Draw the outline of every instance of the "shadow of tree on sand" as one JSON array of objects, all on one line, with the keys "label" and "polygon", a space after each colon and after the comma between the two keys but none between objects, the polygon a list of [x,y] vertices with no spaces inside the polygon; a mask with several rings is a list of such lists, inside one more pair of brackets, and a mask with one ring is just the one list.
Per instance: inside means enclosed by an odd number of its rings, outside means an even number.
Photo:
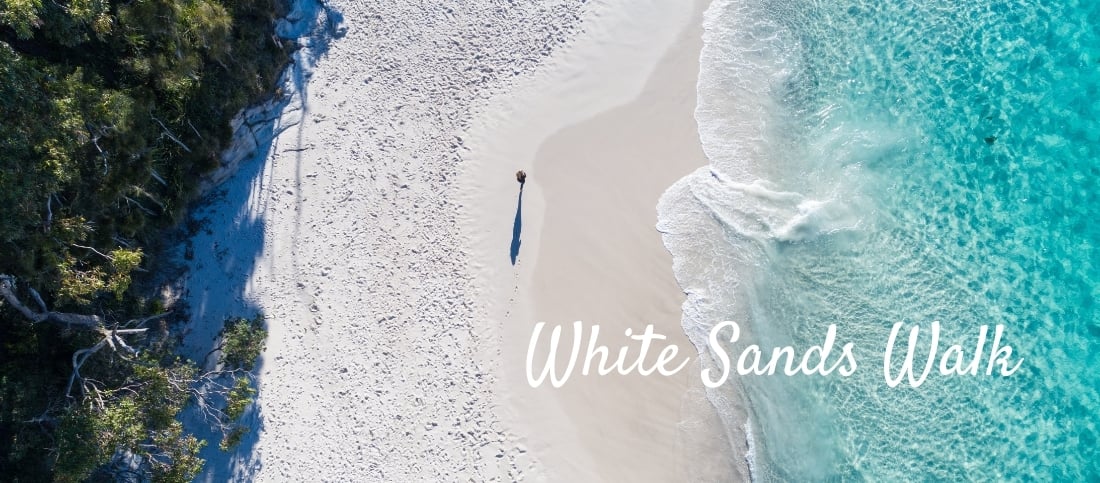
[{"label": "shadow of tree on sand", "polygon": [[[303,123],[308,107],[307,87],[313,65],[327,54],[331,42],[346,33],[341,14],[322,0],[291,0],[289,13],[276,27],[277,36],[297,41],[299,46],[280,81],[284,97],[271,100],[270,108],[249,125],[258,141],[254,152],[240,164],[238,170],[222,183],[191,212],[191,223],[202,228],[176,250],[180,254],[185,252],[184,245],[195,254],[194,261],[189,262],[183,288],[190,319],[181,349],[182,354],[207,367],[218,357],[210,357],[218,343],[218,334],[226,317],[252,317],[263,310],[249,297],[249,285],[264,247],[266,191],[270,189],[270,161],[280,145],[292,145],[287,150],[301,153],[301,136],[279,136],[284,132]],[[218,448],[223,434],[208,422],[201,413],[192,408],[180,416],[186,430],[207,443],[199,455],[207,462],[195,482],[254,481],[263,464],[255,449],[263,425],[262,390],[257,400],[238,421],[250,429],[237,446],[226,452]],[[258,375],[263,373],[263,356],[252,371]]]}]

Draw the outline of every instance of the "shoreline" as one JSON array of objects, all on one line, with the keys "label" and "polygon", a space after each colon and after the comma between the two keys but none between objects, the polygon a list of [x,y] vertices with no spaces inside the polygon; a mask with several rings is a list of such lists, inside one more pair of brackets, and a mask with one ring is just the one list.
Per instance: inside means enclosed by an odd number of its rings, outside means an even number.
[{"label": "shoreline", "polygon": [[[326,4],[346,25],[346,36],[313,54],[268,146],[222,185],[223,199],[199,210],[211,225],[192,241],[197,255],[185,295],[206,324],[251,308],[266,314],[270,338],[258,366],[259,400],[245,418],[258,429],[235,452],[213,454],[199,481],[247,480],[278,481],[305,474],[324,479],[449,479],[716,480],[740,474],[700,382],[696,354],[680,326],[683,295],[672,274],[672,262],[655,227],[658,197],[678,179],[705,164],[693,115],[705,3],[603,1],[577,5],[511,7],[507,12],[487,3],[437,11],[406,5],[369,6],[345,2]],[[561,391],[526,386],[522,360],[535,318],[561,323],[571,315],[556,308],[574,308],[579,319],[604,326],[606,344],[628,327],[640,333],[649,322],[691,361],[677,376],[574,377]],[[631,168],[638,174],[605,191],[600,179]],[[212,330],[195,322],[188,347],[200,347]],[[529,172],[521,207],[517,207],[515,169]],[[577,184],[576,171],[593,167],[601,173]],[[616,287],[613,296],[581,300],[604,287]],[[519,234],[514,266],[508,237]],[[428,56],[417,54],[426,44],[441,49]],[[586,233],[587,246],[577,246],[576,233]],[[532,19],[553,35],[529,29]],[[610,239],[593,240],[602,225]]]},{"label": "shoreline", "polygon": [[[756,406],[731,383],[716,391],[703,391],[698,371],[711,357],[686,317],[727,288],[738,295],[734,274],[698,225],[682,229],[657,217],[678,208],[670,196],[687,195],[709,209],[681,209],[696,219],[721,224],[725,213],[707,201],[744,208],[739,199],[701,190],[691,181],[722,183],[721,154],[744,154],[710,142],[712,133],[765,142],[708,120],[698,98],[740,111],[769,98],[705,80],[699,59],[727,61],[721,49],[737,42],[712,41],[716,24],[701,21],[704,3],[604,0],[527,4],[481,0],[456,4],[364,4],[335,0],[349,15],[349,37],[313,58],[272,128],[278,132],[254,159],[218,188],[223,199],[202,208],[201,233],[186,242],[198,254],[183,292],[194,310],[183,349],[201,354],[222,318],[262,309],[269,321],[269,344],[259,364],[260,399],[244,418],[257,429],[240,448],[212,460],[198,481],[377,480],[748,481],[755,474],[753,420],[773,429],[775,460],[791,463],[790,474],[815,474],[819,444],[809,423],[841,421],[812,411],[782,411],[791,394],[764,394]],[[677,376],[573,376],[562,389],[528,387],[524,365],[533,324],[567,325],[575,319],[602,326],[601,344],[630,347],[624,336],[653,324],[667,339],[650,351],[673,345],[693,359]],[[872,411],[919,407],[919,394],[903,399],[880,398],[846,422],[873,440],[898,428]],[[859,473],[893,474],[892,454],[835,445]],[[784,241],[806,225],[816,235],[821,220],[798,204],[793,223],[765,223],[767,240]],[[844,276],[845,261],[805,252],[781,269]],[[955,436],[959,424],[988,419],[989,413],[973,412],[926,431],[926,462],[937,457],[936,435]],[[726,270],[699,292],[692,283],[689,263]],[[949,461],[990,462],[1011,447],[987,446]],[[866,266],[884,270],[888,283],[919,279],[869,256]],[[890,313],[895,307],[835,296],[821,303],[856,300],[862,313]],[[740,81],[761,73],[734,61],[719,65]],[[755,309],[748,304],[711,304],[711,312]],[[528,173],[527,190],[512,185],[516,168]],[[742,39],[770,38],[763,29],[748,31]],[[1011,386],[999,401],[994,390],[986,404],[1011,400]],[[842,41],[832,53],[842,61],[849,50]],[[808,299],[802,313],[818,313],[815,299]],[[1048,471],[1081,466],[1081,457]],[[958,391],[955,399],[973,403],[973,394]],[[913,274],[939,273],[909,263]],[[757,116],[753,125],[766,128],[768,116]],[[787,310],[787,298],[777,297],[773,305]]]},{"label": "shoreline", "polygon": [[[522,87],[506,93],[481,118],[482,137],[473,136],[465,176],[474,186],[467,210],[483,216],[468,215],[473,250],[485,264],[479,267],[494,324],[482,329],[490,337],[498,331],[500,391],[507,398],[510,417],[535,458],[543,462],[549,479],[659,481],[688,477],[695,480],[726,479],[742,475],[703,389],[696,350],[679,325],[684,294],[672,275],[672,260],[655,228],[658,198],[676,181],[706,164],[693,115],[702,38],[702,15],[707,2],[677,5],[604,3],[584,21],[585,33],[556,55]],[[534,322],[566,325],[575,320],[601,325],[601,342],[615,348],[626,328],[640,334],[648,323],[669,338],[652,349],[676,345],[692,361],[674,376],[573,376],[562,388],[529,387],[525,371],[526,353]],[[525,168],[529,177],[517,207],[517,188],[508,173]],[[518,254],[512,267],[502,255],[509,245]],[[559,349],[559,357],[568,357],[567,349]]]}]

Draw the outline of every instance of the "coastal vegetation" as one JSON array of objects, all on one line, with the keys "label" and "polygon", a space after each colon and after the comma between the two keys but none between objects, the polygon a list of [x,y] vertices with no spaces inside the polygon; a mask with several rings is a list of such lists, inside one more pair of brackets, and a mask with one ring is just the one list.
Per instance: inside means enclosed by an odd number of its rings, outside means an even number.
[{"label": "coastal vegetation", "polygon": [[[229,320],[214,371],[178,357],[172,323],[184,318],[181,308],[168,309],[150,285],[164,233],[181,221],[203,175],[216,167],[231,135],[229,120],[241,109],[268,96],[293,47],[274,35],[275,21],[286,9],[279,0],[0,0],[0,439],[0,441],[0,472],[7,481],[79,481],[130,476],[137,480],[190,481],[203,464],[197,453],[203,443],[183,430],[177,415],[193,404],[226,434],[223,448],[240,439],[243,429],[237,423],[255,392],[249,371],[263,343],[262,318]],[[202,385],[215,387],[211,393],[195,390]]]}]

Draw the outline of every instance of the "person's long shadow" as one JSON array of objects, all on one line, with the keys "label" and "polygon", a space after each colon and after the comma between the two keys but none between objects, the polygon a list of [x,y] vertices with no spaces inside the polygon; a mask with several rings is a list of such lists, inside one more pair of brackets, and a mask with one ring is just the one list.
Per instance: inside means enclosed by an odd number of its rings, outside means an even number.
[{"label": "person's long shadow", "polygon": [[517,208],[514,220],[513,231],[513,235],[510,248],[510,254],[511,264],[515,266],[518,255],[521,242],[522,218],[522,208],[523,184],[521,184],[518,199]]}]

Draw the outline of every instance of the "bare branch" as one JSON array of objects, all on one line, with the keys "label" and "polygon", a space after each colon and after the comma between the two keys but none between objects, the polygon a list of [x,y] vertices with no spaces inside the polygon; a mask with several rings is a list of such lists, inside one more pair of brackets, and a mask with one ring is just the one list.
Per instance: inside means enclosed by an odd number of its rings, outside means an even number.
[{"label": "bare branch", "polygon": [[103,340],[104,341],[109,345],[112,350],[113,351],[117,351],[117,348],[114,341],[115,341],[116,337],[112,334],[108,334]]},{"label": "bare branch", "polygon": [[0,278],[0,293],[15,309],[34,322],[39,322],[45,319],[44,315],[36,313],[21,303],[12,291],[12,287],[14,284],[14,277],[7,275],[2,275]]},{"label": "bare branch", "polygon": [[[190,121],[191,120],[187,120],[188,125],[190,126],[192,130],[200,140],[204,140],[204,139],[197,129],[196,129]],[[223,66],[224,68],[224,63]]]},{"label": "bare branch", "polygon": [[136,356],[138,351],[126,344],[124,340],[115,333],[112,337],[118,345],[118,347],[121,347],[125,353],[131,356]]},{"label": "bare branch", "polygon": [[139,186],[134,185],[129,188],[129,191],[144,196],[149,199],[159,207],[160,207],[162,211],[167,211],[165,205],[162,203],[153,195]]},{"label": "bare branch", "polygon": [[27,420],[23,423],[33,424],[56,425],[59,421],[53,417],[48,415],[46,412],[41,415]]},{"label": "bare branch", "polygon": [[125,195],[121,195],[123,199],[127,200],[128,203],[132,203],[136,205],[140,209],[147,214],[151,216],[155,216],[155,213],[150,210],[146,208],[139,202]]},{"label": "bare branch", "polygon": [[169,131],[165,124],[155,117],[151,115],[151,118],[155,121],[161,126],[164,131],[163,135],[169,138],[181,147],[187,152],[190,153],[191,149]]},{"label": "bare branch", "polygon": [[[112,350],[119,351],[119,346],[126,353],[132,356],[137,354],[137,350],[126,344],[121,335],[144,333],[149,329],[142,328],[140,329],[126,329],[114,330],[98,329],[105,336],[98,343],[91,347],[76,351],[72,357],[72,364],[73,370],[70,376],[66,391],[66,397],[71,397],[71,392],[74,382],[78,380],[82,382],[81,386],[83,393],[87,393],[86,387],[92,381],[83,379],[80,374],[80,370],[87,360],[105,346],[109,346]],[[94,384],[90,384],[101,404],[102,398]],[[145,320],[156,318],[152,317]]]},{"label": "bare branch", "polygon": [[159,174],[154,168],[150,167],[150,173],[153,178],[157,181],[164,186],[167,186],[167,183]]},{"label": "bare branch", "polygon": [[[104,409],[106,406],[103,396],[103,394],[96,382],[88,379],[84,385],[88,387],[84,388],[86,393],[89,392],[93,394],[100,410]],[[89,391],[86,389],[88,388],[92,389]]]},{"label": "bare branch", "polygon": [[84,246],[73,243],[71,243],[70,246],[89,250],[105,258],[110,261],[114,261],[112,257],[103,253],[99,251],[93,247],[88,246]]},{"label": "bare branch", "polygon": [[88,133],[89,139],[99,154],[99,156],[103,161],[105,175],[109,169],[107,162],[108,160],[108,152],[102,149],[98,143],[99,139],[110,130],[114,130],[114,126],[100,126],[96,129],[93,130],[93,126],[85,122],[85,127]]},{"label": "bare branch", "polygon": [[55,312],[50,312],[46,313],[46,320],[54,321],[65,324],[83,326],[91,328],[102,327],[102,320],[97,315],[91,315],[67,313]]},{"label": "bare branch", "polygon": [[[52,321],[70,325],[82,326],[87,328],[96,329],[103,327],[103,321],[96,315],[89,315],[46,311],[36,312],[22,303],[14,292],[15,277],[0,273],[0,296],[10,305],[33,323]],[[40,302],[40,306],[44,306],[39,297],[35,295],[36,301]]]},{"label": "bare branch", "polygon": [[40,295],[34,288],[28,287],[28,291],[31,293],[32,297],[36,302],[39,306],[41,312],[49,312],[43,300]]},{"label": "bare branch", "polygon": [[[140,327],[147,323],[170,315],[173,312],[165,312],[140,319],[133,319],[126,322],[127,323],[120,324],[121,327]],[[143,328],[141,329],[120,329],[115,331],[116,333],[123,334],[143,332],[148,329]]]},{"label": "bare branch", "polygon": [[83,379],[80,374],[80,370],[86,361],[105,346],[131,356],[136,355],[138,351],[129,345],[122,339],[122,335],[133,335],[147,332],[149,328],[138,328],[150,321],[167,316],[168,312],[140,319],[134,319],[125,324],[134,328],[109,330],[104,328],[102,320],[98,316],[48,311],[39,294],[30,288],[33,297],[43,311],[36,312],[22,303],[14,292],[15,277],[0,273],[0,295],[14,308],[34,323],[42,322],[47,320],[94,329],[103,335],[102,339],[91,347],[74,352],[72,359],[72,370],[65,393],[67,397],[72,397],[71,391],[75,382],[81,381],[81,389],[86,396],[89,386],[93,389],[97,398],[102,406],[102,398],[97,388]]},{"label": "bare branch", "polygon": [[[89,357],[100,350],[104,346],[108,344],[108,339],[104,338],[100,342],[89,348],[79,350],[75,352],[72,357],[72,363],[73,369],[65,393],[67,397],[71,397],[71,392],[74,381],[81,378],[79,373],[80,369]],[[82,383],[82,391],[84,389]]]},{"label": "bare branch", "polygon": [[52,224],[53,215],[52,210],[52,200],[53,196],[51,193],[47,198],[47,217],[44,229],[48,233],[50,229]]}]

